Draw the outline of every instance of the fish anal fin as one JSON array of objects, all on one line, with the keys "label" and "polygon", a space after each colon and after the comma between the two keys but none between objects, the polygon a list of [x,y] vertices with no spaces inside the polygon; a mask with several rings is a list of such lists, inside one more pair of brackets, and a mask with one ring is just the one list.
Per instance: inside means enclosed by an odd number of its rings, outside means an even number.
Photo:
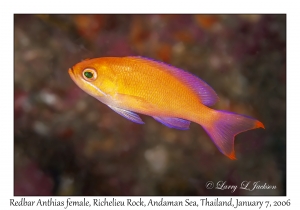
[{"label": "fish anal fin", "polygon": [[110,108],[119,114],[127,119],[132,121],[133,122],[140,124],[144,124],[144,123],[140,117],[135,113],[134,112],[123,109],[116,107],[108,105]]},{"label": "fish anal fin", "polygon": [[190,121],[178,118],[170,117],[153,116],[153,118],[166,126],[170,128],[172,128],[182,130],[187,130],[189,129]]}]

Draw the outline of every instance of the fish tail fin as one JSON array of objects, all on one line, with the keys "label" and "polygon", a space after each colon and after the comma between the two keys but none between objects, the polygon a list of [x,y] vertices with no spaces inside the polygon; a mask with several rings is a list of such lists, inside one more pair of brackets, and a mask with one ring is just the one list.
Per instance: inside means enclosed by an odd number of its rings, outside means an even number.
[{"label": "fish tail fin", "polygon": [[264,125],[259,121],[250,117],[224,111],[214,110],[212,115],[212,119],[210,123],[204,125],[202,124],[204,128],[215,144],[219,150],[221,152],[225,155],[231,159],[236,159],[235,155],[234,146],[234,139],[236,135],[242,132],[253,129],[260,128],[264,128]]}]

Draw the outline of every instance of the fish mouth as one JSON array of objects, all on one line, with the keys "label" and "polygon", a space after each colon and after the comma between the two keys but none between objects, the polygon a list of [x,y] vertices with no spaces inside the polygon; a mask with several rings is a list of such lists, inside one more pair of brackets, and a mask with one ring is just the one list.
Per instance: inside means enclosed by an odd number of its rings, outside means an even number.
[{"label": "fish mouth", "polygon": [[73,80],[75,81],[75,77],[74,73],[73,68],[69,68],[68,72],[70,76],[72,79]]}]

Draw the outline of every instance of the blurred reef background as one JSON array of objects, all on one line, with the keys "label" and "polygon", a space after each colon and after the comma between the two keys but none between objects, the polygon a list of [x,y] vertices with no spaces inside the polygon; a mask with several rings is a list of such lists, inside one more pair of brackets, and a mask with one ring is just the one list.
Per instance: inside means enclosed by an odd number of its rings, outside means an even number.
[{"label": "blurred reef background", "polygon": [[[286,15],[82,15],[14,15],[14,195],[261,195],[286,195]],[[213,108],[252,116],[264,123],[266,129],[256,129],[237,135],[235,139],[236,161],[232,161],[220,153],[203,129],[198,125],[192,122],[190,130],[184,131],[170,129],[148,116],[141,116],[146,124],[142,125],[136,124],[122,117],[103,104],[81,90],[70,78],[67,69],[86,58],[109,56],[127,56],[138,55],[163,61],[190,72],[204,80],[217,92],[220,100]],[[274,190],[256,190],[250,191],[238,189],[234,192],[230,190],[206,189],[207,181],[226,181],[226,185],[239,185],[244,181],[258,181],[261,185],[266,184],[276,186]]]}]

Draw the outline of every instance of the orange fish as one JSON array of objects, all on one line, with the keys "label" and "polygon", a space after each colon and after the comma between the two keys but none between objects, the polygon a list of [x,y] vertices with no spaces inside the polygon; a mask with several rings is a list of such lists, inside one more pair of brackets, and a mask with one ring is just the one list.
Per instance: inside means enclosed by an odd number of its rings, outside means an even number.
[{"label": "orange fish", "polygon": [[220,151],[231,159],[235,159],[234,142],[235,135],[245,131],[257,128],[264,128],[263,124],[255,119],[236,114],[208,108],[217,102],[218,97],[214,90],[206,83],[192,74],[172,66],[153,60],[141,57],[101,57],[82,61],[69,69],[69,73],[74,82],[83,90],[103,103],[122,116],[136,123],[145,124],[137,113],[151,116],[156,120],[165,125],[171,128],[185,130],[189,129],[190,121],[200,124],[206,131]]}]

